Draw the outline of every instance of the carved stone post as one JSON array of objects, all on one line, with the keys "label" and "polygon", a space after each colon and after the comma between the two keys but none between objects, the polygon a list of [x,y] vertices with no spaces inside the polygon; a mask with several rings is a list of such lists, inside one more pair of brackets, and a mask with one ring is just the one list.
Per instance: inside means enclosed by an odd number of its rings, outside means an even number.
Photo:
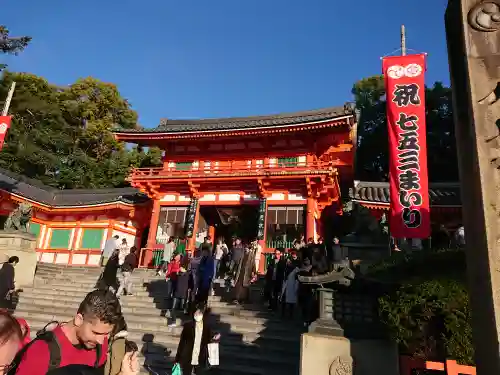
[{"label": "carved stone post", "polygon": [[446,28],[453,93],[456,134],[462,186],[463,215],[466,237],[467,264],[472,315],[473,336],[478,375],[500,374],[500,196],[500,154],[499,149],[500,99],[500,30],[500,0],[449,0],[446,16]]},{"label": "carved stone post", "polygon": [[344,335],[344,331],[335,319],[334,315],[335,303],[334,305],[335,292],[334,290],[325,288],[321,288],[317,290],[318,292],[319,314],[318,319],[311,324],[309,328],[309,332],[312,332],[325,335],[329,335],[342,337]]}]

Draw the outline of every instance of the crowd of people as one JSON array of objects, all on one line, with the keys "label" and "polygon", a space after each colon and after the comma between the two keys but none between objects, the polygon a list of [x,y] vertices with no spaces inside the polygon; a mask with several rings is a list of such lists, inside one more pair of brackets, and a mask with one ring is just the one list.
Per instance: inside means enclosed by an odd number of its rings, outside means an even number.
[{"label": "crowd of people", "polygon": [[333,263],[345,260],[347,254],[343,254],[337,239],[334,239],[333,246],[327,247],[320,237],[316,243],[311,237],[306,243],[303,236],[294,241],[292,249],[276,249],[272,258],[268,260],[265,279],[264,297],[269,309],[273,311],[281,311],[282,317],[294,317],[295,311],[300,308],[302,321],[306,327],[315,319],[317,312],[316,289],[314,285],[299,282],[299,276],[311,276],[324,274],[331,271]]},{"label": "crowd of people", "polygon": [[[240,304],[248,301],[250,287],[257,279],[262,250],[257,240],[244,243],[240,238],[234,237],[229,247],[223,238],[219,238],[214,246],[208,235],[192,255],[178,253],[172,246],[173,241],[166,242],[164,255],[169,254],[170,259],[165,258],[156,273],[165,276],[167,296],[172,302],[169,313],[173,320],[170,326],[175,326],[178,311],[188,311],[191,304],[206,304],[209,296],[213,291],[214,280],[223,278],[226,291],[232,291],[233,303]],[[342,252],[338,239],[334,239],[332,246],[327,247],[320,237],[317,242],[311,238],[306,242],[303,236],[295,240],[291,249],[276,249],[272,257],[267,259],[265,277],[264,298],[270,310],[275,311],[281,310],[283,317],[292,317],[298,305],[301,309],[304,326],[310,324],[315,315],[315,288],[299,282],[299,275],[307,276],[323,274],[330,271],[333,263],[343,261],[346,257]]]},{"label": "crowd of people", "polygon": [[[132,273],[138,265],[138,251],[134,246],[129,247],[125,238],[120,242],[116,236],[107,241],[102,260],[104,268],[96,289],[87,294],[72,319],[65,323],[51,322],[31,340],[29,327],[25,320],[14,318],[6,308],[0,309],[0,374],[60,375],[93,374],[116,375],[135,375],[139,374],[138,346],[128,339],[127,325],[121,310],[120,297],[132,294]],[[247,302],[249,298],[249,288],[257,279],[262,250],[257,240],[246,243],[235,237],[229,247],[221,237],[214,246],[210,237],[206,237],[193,254],[178,251],[171,240],[165,245],[169,258],[158,268],[157,273],[165,276],[165,292],[172,303],[169,311],[175,322],[176,312],[182,311],[190,317],[183,327],[175,360],[176,367],[184,374],[199,374],[209,366],[209,345],[219,341],[221,335],[213,333],[206,318],[209,313],[208,298],[213,292],[214,282],[217,278],[224,281],[221,285],[232,291],[235,304]],[[305,325],[309,324],[314,318],[314,289],[309,285],[300,283],[298,276],[321,274],[330,271],[330,259],[337,259],[335,244],[330,255],[321,239],[316,243],[311,239],[305,243],[304,238],[298,238],[291,249],[276,249],[272,257],[267,259],[265,277],[264,296],[270,310],[281,312],[284,317],[292,317],[299,305]],[[15,292],[15,280],[14,267],[20,261],[16,256],[3,261],[0,271],[0,294],[6,299]]]},{"label": "crowd of people", "polygon": [[[261,248],[256,239],[245,245],[240,238],[235,238],[230,249],[226,244],[223,238],[219,238],[214,246],[211,239],[208,235],[193,253],[181,253],[173,249],[173,241],[168,240],[165,245],[164,260],[157,269],[157,275],[164,275],[166,283],[165,289],[167,298],[172,301],[169,314],[173,321],[170,325],[176,326],[176,317],[179,311],[187,312],[194,305],[206,305],[210,294],[214,294],[214,281],[219,278],[224,279],[228,288],[234,287],[234,303],[242,303],[248,300],[248,289],[256,277],[259,263]],[[170,256],[169,260],[165,256]]]}]

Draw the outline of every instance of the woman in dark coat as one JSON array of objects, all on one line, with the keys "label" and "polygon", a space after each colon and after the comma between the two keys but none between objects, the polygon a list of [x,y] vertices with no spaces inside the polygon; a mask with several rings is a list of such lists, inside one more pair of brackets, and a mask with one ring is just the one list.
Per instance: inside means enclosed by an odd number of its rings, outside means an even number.
[{"label": "woman in dark coat", "polygon": [[12,295],[15,291],[15,271],[14,267],[19,263],[19,258],[16,256],[14,256],[9,258],[8,262],[4,264],[0,271],[0,307],[7,308],[12,308]]},{"label": "woman in dark coat", "polygon": [[[197,307],[193,315],[193,320],[185,323],[181,335],[176,355],[175,362],[180,365],[183,375],[200,374],[208,367],[208,344],[219,340],[220,336],[219,334],[212,336],[212,332],[207,321],[209,311],[203,307]],[[199,347],[195,348],[195,344],[198,340]],[[202,337],[197,337],[198,333]]]},{"label": "woman in dark coat", "polygon": [[102,274],[102,279],[101,277],[99,288],[106,289],[112,289],[113,292],[116,292],[118,288],[117,272],[120,267],[119,264],[119,251],[115,250],[109,259],[106,265]]},{"label": "woman in dark coat", "polygon": [[[302,311],[302,317],[305,328],[312,322],[313,308],[312,309],[313,293],[313,287],[309,284],[299,283],[298,294],[298,301]],[[301,267],[298,274],[300,276],[312,276],[312,266],[309,258],[305,258]]]},{"label": "woman in dark coat", "polygon": [[249,248],[246,248],[243,257],[238,266],[235,279],[236,281],[234,291],[234,298],[235,302],[239,303],[243,303],[248,301],[249,297],[249,288],[256,273],[255,265],[256,251],[257,250],[254,246]]}]

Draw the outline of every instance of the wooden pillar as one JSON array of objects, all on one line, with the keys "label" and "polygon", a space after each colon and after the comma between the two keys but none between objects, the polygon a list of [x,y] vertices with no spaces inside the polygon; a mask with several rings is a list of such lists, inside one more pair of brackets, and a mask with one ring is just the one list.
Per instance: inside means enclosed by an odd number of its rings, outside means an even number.
[{"label": "wooden pillar", "polygon": [[316,221],[317,228],[316,233],[318,238],[320,237],[324,239],[324,228],[323,223],[321,219],[321,212],[318,213],[317,223]]},{"label": "wooden pillar", "polygon": [[155,199],[153,203],[153,207],[151,216],[147,245],[148,248],[153,248],[156,244],[156,237],[158,224],[159,220],[160,210],[160,201],[159,199]]},{"label": "wooden pillar", "polygon": [[195,216],[193,233],[192,237],[191,237],[187,239],[187,243],[186,250],[191,251],[191,252],[195,250],[196,246],[196,239],[199,221],[200,210],[200,206],[199,201],[197,205],[196,203],[196,209]]},{"label": "wooden pillar", "polygon": [[148,238],[147,242],[146,249],[142,255],[142,259],[141,266],[146,267],[150,264],[153,258],[153,249],[156,244],[156,236],[159,219],[160,209],[160,200],[156,198],[153,202],[153,207],[151,215]]},{"label": "wooden pillar", "polygon": [[500,79],[500,24],[498,20],[500,5],[498,1],[458,0],[450,0],[446,12],[446,29],[453,96],[453,108],[461,182],[463,220],[465,229],[467,270],[471,305],[472,327],[475,357],[478,375],[500,374],[500,202],[500,141],[498,125],[500,117],[500,108],[498,86]]},{"label": "wooden pillar", "polygon": [[311,197],[307,197],[306,216],[306,233],[305,237],[307,242],[310,238],[315,238],[315,218],[314,216],[316,205],[315,199]]},{"label": "wooden pillar", "polygon": [[113,233],[115,221],[114,219],[110,219],[108,225],[108,229],[106,238],[107,240],[111,238],[113,235]]},{"label": "wooden pillar", "polygon": [[[76,224],[75,228],[73,230],[73,235],[71,243],[69,245],[70,255],[69,253],[68,264],[70,265],[72,264],[72,260],[75,249],[76,249],[78,236],[79,231],[83,229],[80,228],[80,221],[77,221]],[[88,254],[86,258],[85,264],[87,264],[88,258]],[[57,259],[57,255],[56,253],[54,260],[55,262]],[[83,237],[83,232],[82,235]]]},{"label": "wooden pillar", "polygon": [[215,226],[211,225],[208,228],[208,236],[210,237],[213,244],[216,244],[216,241],[215,236],[216,230]]},{"label": "wooden pillar", "polygon": [[311,166],[313,164],[314,160],[314,156],[311,154],[307,154],[306,157],[306,164],[307,166]]}]

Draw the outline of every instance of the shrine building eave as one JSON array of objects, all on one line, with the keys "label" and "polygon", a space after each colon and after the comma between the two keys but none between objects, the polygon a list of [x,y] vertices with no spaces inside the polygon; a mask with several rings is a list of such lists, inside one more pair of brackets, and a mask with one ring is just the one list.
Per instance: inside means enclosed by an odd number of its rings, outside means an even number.
[{"label": "shrine building eave", "polygon": [[138,204],[148,204],[149,198],[136,189],[130,188],[90,189],[72,189],[62,190],[43,184],[40,180],[31,179],[21,175],[0,168],[0,191],[10,196],[13,200],[20,201],[27,201],[40,208],[52,211],[69,210],[79,210],[112,207],[119,205],[119,206],[132,208]]},{"label": "shrine building eave", "polygon": [[235,136],[259,134],[269,134],[285,132],[292,132],[354,124],[356,116],[354,106],[347,102],[344,106],[327,108],[323,109],[273,115],[236,118],[202,119],[192,120],[178,120],[162,119],[159,126],[153,129],[132,130],[128,129],[117,129],[113,131],[117,140],[145,145],[152,144],[157,140],[176,139],[209,138],[219,136]]},{"label": "shrine building eave", "polygon": [[[349,189],[349,196],[351,200],[371,209],[389,209],[390,205],[390,190],[388,182],[378,182],[354,181],[354,187]],[[440,183],[430,183],[429,188],[430,206],[435,208],[439,207],[448,208],[461,208],[460,184],[457,182],[442,182]]]}]

